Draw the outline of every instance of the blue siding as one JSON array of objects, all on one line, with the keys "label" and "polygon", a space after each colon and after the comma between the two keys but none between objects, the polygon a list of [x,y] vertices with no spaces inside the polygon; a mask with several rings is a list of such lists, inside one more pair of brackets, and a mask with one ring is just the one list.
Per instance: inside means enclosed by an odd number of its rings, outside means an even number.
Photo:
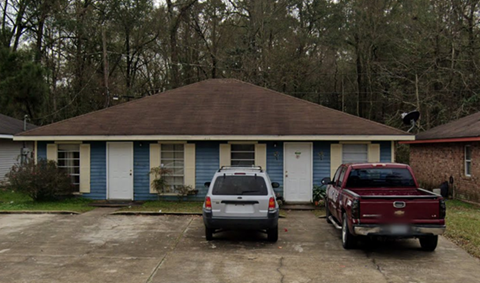
[{"label": "blue siding", "polygon": [[284,142],[267,142],[267,172],[270,177],[272,182],[278,182],[280,185],[280,187],[275,189],[275,192],[283,196],[283,183],[284,179],[283,176],[284,168],[283,164],[284,158]]},{"label": "blue siding", "polygon": [[106,199],[106,142],[90,142],[91,148],[91,159],[90,174],[91,178],[90,187],[90,193],[82,195],[85,197],[93,199]]},{"label": "blue siding", "polygon": [[47,143],[49,142],[40,141],[38,142],[37,143],[37,159],[46,159],[47,155],[46,156],[46,151]]},{"label": "blue siding", "polygon": [[321,180],[326,177],[330,177],[330,148],[331,142],[314,142],[313,145],[313,185],[321,185]]},{"label": "blue siding", "polygon": [[199,190],[197,197],[202,198],[205,196],[207,190],[204,186],[204,182],[210,182],[215,173],[219,168],[219,142],[196,142],[196,189]]},{"label": "blue siding", "polygon": [[134,142],[134,200],[154,200],[158,198],[157,194],[150,194],[150,178],[149,174],[150,170],[150,149],[150,142]]},{"label": "blue siding", "polygon": [[391,141],[382,141],[380,142],[372,142],[375,143],[380,144],[380,162],[386,162],[384,163],[391,162]]}]

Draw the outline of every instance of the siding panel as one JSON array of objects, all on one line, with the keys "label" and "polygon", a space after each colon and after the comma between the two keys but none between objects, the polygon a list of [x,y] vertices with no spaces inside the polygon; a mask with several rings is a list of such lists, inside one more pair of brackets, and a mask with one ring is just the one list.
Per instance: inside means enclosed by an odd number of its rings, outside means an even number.
[{"label": "siding panel", "polygon": [[[9,172],[11,167],[15,164],[20,163],[20,158],[21,150],[23,146],[23,142],[15,142],[11,140],[7,139],[0,139],[0,181],[4,179],[5,175]],[[31,145],[27,145],[31,149],[32,149]]]},{"label": "siding panel", "polygon": [[269,175],[272,182],[278,182],[280,185],[280,187],[274,189],[277,194],[283,195],[283,174],[284,168],[283,164],[284,154],[284,146],[283,142],[267,142],[267,172]]},{"label": "siding panel", "polygon": [[157,194],[151,194],[150,191],[150,174],[149,176],[150,168],[150,142],[134,142],[134,200],[154,200],[158,198]]},{"label": "siding panel", "polygon": [[313,145],[313,185],[321,185],[321,180],[326,177],[330,177],[330,170],[331,172],[330,163],[330,159],[331,153],[330,155],[331,142],[314,142]]},{"label": "siding panel", "polygon": [[89,142],[91,146],[91,164],[90,168],[91,180],[91,187],[90,193],[83,194],[84,197],[94,199],[106,199],[106,142]]},{"label": "siding panel", "polygon": [[204,186],[204,182],[210,182],[215,173],[220,167],[220,157],[219,152],[220,142],[196,142],[196,188],[198,191],[197,198],[203,199],[206,194],[207,190]]},{"label": "siding panel", "polygon": [[42,159],[46,159],[47,155],[46,154],[47,142],[42,141],[38,141],[40,142],[37,142],[37,158],[38,160]]},{"label": "siding panel", "polygon": [[387,163],[391,162],[391,141],[382,141],[380,142],[371,142],[373,143],[380,144],[380,162],[384,162]]}]

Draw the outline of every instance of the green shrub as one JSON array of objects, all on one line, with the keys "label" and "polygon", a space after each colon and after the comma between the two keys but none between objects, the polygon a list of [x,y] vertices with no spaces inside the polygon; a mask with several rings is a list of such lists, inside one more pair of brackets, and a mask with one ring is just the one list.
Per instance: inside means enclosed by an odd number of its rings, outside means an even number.
[{"label": "green shrub", "polygon": [[6,175],[7,179],[7,189],[19,192],[29,196],[35,201],[42,201],[55,199],[57,197],[63,195],[70,194],[74,191],[75,187],[72,185],[70,176],[66,173],[58,169],[56,162],[52,161],[40,160],[36,163],[32,160],[28,160],[24,165],[14,165]]},{"label": "green shrub", "polygon": [[325,199],[326,195],[326,186],[324,185],[318,186],[320,185],[314,185],[313,188],[313,201],[316,205],[321,201]]}]

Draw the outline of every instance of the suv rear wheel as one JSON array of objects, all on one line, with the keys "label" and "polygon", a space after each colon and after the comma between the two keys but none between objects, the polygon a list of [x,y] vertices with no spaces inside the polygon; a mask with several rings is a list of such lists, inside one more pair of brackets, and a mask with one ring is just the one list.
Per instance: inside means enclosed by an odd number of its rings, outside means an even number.
[{"label": "suv rear wheel", "polygon": [[209,241],[213,240],[213,237],[214,229],[212,229],[205,227],[205,236],[207,241]]},{"label": "suv rear wheel", "polygon": [[277,242],[278,238],[278,226],[276,226],[273,228],[267,229],[268,241],[273,242]]}]

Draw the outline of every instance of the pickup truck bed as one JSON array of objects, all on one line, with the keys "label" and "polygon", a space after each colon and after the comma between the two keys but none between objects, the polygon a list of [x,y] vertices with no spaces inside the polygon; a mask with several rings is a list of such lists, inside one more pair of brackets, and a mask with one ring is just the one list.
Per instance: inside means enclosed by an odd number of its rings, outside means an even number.
[{"label": "pickup truck bed", "polygon": [[418,237],[424,250],[434,250],[437,243],[438,237],[445,229],[445,204],[442,197],[425,190],[419,188],[417,183],[409,166],[401,164],[348,164],[340,166],[327,188],[327,199],[326,203],[327,221],[332,222],[337,228],[342,229],[342,240],[345,248],[349,248],[354,246],[358,236],[382,236],[402,238]]}]

